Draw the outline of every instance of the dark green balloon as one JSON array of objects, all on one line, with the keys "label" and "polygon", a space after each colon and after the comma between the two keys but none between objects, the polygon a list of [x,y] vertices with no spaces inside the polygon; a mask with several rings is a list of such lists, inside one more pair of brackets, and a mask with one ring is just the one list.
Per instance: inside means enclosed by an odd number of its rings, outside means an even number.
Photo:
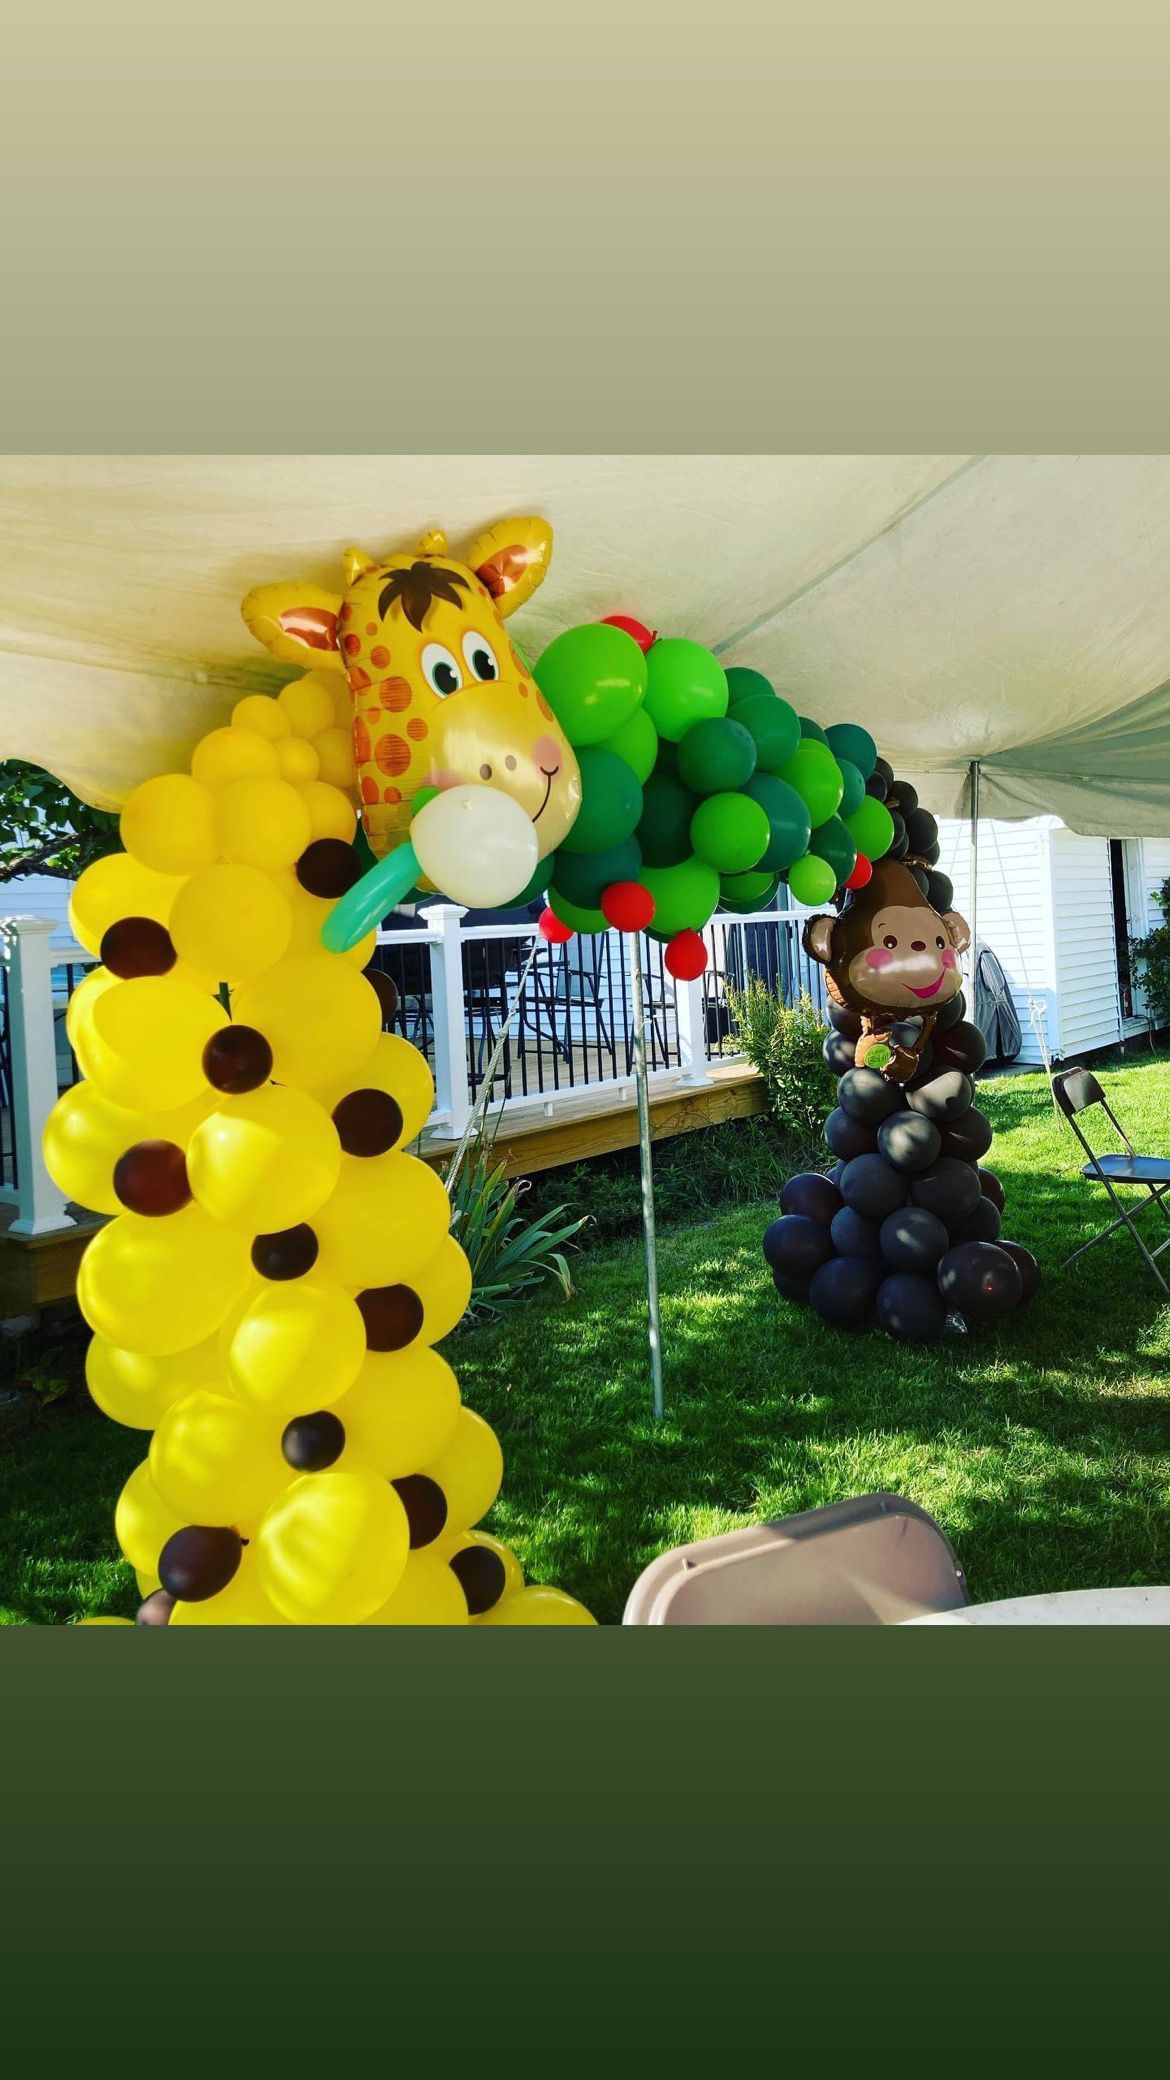
[{"label": "dark green balloon", "polygon": [[636,833],[645,865],[660,867],[678,864],[692,856],[690,826],[697,804],[697,798],[677,778],[657,768],[643,789],[643,809]]},{"label": "dark green balloon", "polygon": [[865,796],[865,779],[856,765],[834,751],[844,782],[844,790],[838,814],[843,818],[852,814],[860,805]]},{"label": "dark green balloon", "polygon": [[839,816],[834,816],[813,830],[809,843],[810,852],[827,863],[836,874],[837,886],[841,886],[853,871],[857,857],[857,846]]},{"label": "dark green balloon", "polygon": [[802,716],[798,718],[802,737],[814,739],[827,745],[828,739],[826,732],[819,724],[809,718]]},{"label": "dark green balloon", "polygon": [[825,735],[838,762],[848,761],[860,771],[863,782],[871,777],[877,763],[877,747],[870,733],[859,725],[846,723],[831,725]]},{"label": "dark green balloon", "polygon": [[811,821],[806,804],[796,790],[772,774],[756,773],[744,791],[763,807],[768,817],[771,835],[768,848],[760,864],[762,869],[775,874],[783,873],[807,850],[811,833]]},{"label": "dark green balloon", "polygon": [[789,704],[775,695],[750,697],[742,700],[731,720],[750,734],[754,743],[757,769],[766,772],[776,772],[793,754],[800,743],[801,733],[799,720]]},{"label": "dark green balloon", "polygon": [[608,922],[600,910],[577,905],[552,887],[549,891],[549,906],[561,922],[583,935],[597,934],[608,930]]},{"label": "dark green balloon", "polygon": [[770,698],[775,698],[774,688],[764,675],[750,668],[730,667],[726,673],[729,696],[729,709],[734,707],[739,701],[764,696]]},{"label": "dark green balloon", "polygon": [[[605,851],[590,853],[569,853],[562,851],[556,855],[550,886],[572,903],[584,909],[598,909],[603,891],[614,882],[636,880],[641,872],[642,854],[636,838],[632,837]],[[548,880],[548,862],[541,868]]]},{"label": "dark green balloon", "polygon": [[780,876],[757,869],[734,875],[720,876],[720,893],[721,907],[731,911],[750,911],[769,907],[780,885]]},{"label": "dark green balloon", "polygon": [[525,907],[545,895],[555,879],[559,855],[555,853],[538,862],[536,870],[529,884],[516,896],[508,907],[513,908]]},{"label": "dark green balloon", "polygon": [[756,747],[752,735],[737,721],[727,717],[705,719],[694,725],[676,747],[679,779],[698,796],[705,796],[742,789],[754,774],[757,760]]},{"label": "dark green balloon", "polygon": [[643,813],[643,791],[633,770],[614,752],[598,745],[584,747],[577,753],[582,785],[582,804],[572,828],[562,841],[561,851],[577,853],[606,851],[632,835]]}]

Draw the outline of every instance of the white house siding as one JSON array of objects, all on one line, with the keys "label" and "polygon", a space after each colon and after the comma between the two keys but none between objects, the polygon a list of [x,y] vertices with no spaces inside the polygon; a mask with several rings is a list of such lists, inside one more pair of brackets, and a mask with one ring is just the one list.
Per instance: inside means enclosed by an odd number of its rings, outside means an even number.
[{"label": "white house siding", "polygon": [[948,819],[939,823],[940,867],[954,883],[956,909],[977,929],[980,942],[995,953],[1007,978],[1022,1035],[1021,1064],[1043,1065],[1043,1053],[1036,1029],[1038,1024],[1050,1053],[1055,1049],[1058,1026],[1056,946],[1054,942],[1049,840],[1055,819],[1040,818],[1010,823],[981,821],[979,837],[978,904],[972,905],[969,825]]},{"label": "white house siding", "polygon": [[57,928],[52,935],[51,946],[54,953],[64,960],[78,957],[81,951],[68,924],[68,909],[73,883],[59,878],[35,875],[19,878],[0,884],[0,916],[28,915],[54,918]]}]

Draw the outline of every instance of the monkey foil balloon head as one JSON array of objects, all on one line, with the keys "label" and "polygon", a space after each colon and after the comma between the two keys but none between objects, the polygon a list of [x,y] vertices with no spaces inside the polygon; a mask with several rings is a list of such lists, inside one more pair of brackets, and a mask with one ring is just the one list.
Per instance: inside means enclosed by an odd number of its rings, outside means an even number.
[{"label": "monkey foil balloon head", "polygon": [[[971,940],[967,923],[952,910],[942,915],[933,909],[908,865],[889,859],[878,863],[868,884],[855,894],[840,914],[812,918],[804,930],[805,951],[827,969],[827,987],[834,1001],[860,1015],[862,1030],[855,1057],[860,1067],[871,1057],[891,1081],[904,1082],[913,1075],[938,1013],[961,989],[959,957]],[[880,1047],[890,1058],[876,1059]]]}]

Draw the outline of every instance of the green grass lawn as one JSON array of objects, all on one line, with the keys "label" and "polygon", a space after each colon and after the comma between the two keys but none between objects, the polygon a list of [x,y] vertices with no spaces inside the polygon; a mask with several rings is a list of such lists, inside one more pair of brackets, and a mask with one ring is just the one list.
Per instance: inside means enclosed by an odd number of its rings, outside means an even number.
[{"label": "green grass lawn", "polygon": [[[569,1588],[603,1620],[616,1621],[640,1569],[676,1542],[880,1488],[904,1494],[935,1514],[958,1549],[975,1599],[1082,1587],[1170,1581],[1170,1309],[1128,1238],[1114,1238],[1063,1274],[1060,1260],[1105,1221],[1105,1195],[1080,1181],[1077,1144],[1056,1115],[1039,1074],[985,1081],[979,1098],[997,1129],[991,1162],[1009,1195],[1005,1233],[1035,1250],[1046,1276],[1035,1302],[1000,1326],[917,1350],[873,1330],[843,1336],[776,1295],[759,1249],[774,1203],[739,1206],[659,1239],[668,1420],[654,1425],[649,1410],[640,1243],[597,1246],[576,1259],[577,1296],[538,1300],[448,1345],[467,1400],[495,1426],[505,1450],[506,1480],[490,1526],[516,1547],[530,1576]],[[102,1611],[131,1614],[137,1600],[129,1570],[115,1557],[111,1511],[120,1485],[142,1454],[143,1436],[117,1429],[76,1393],[0,1443],[0,1618],[51,1623]],[[1138,1145],[1170,1154],[1170,1063],[1161,1057],[1106,1072],[1108,1092]]]}]

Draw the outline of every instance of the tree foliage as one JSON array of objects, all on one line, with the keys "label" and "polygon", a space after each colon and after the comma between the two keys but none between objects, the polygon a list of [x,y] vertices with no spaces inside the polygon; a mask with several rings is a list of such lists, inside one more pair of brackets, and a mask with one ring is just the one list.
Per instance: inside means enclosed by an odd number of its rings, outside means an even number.
[{"label": "tree foliage", "polygon": [[1147,1005],[1157,1027],[1170,1026],[1170,878],[1155,893],[1154,899],[1162,912],[1163,922],[1144,937],[1131,942],[1130,948],[1133,979],[1143,992]]},{"label": "tree foliage", "polygon": [[35,766],[19,761],[0,761],[0,884],[28,874],[43,874],[74,880],[92,860],[119,848],[118,815],[91,808],[79,800],[62,782]]}]

